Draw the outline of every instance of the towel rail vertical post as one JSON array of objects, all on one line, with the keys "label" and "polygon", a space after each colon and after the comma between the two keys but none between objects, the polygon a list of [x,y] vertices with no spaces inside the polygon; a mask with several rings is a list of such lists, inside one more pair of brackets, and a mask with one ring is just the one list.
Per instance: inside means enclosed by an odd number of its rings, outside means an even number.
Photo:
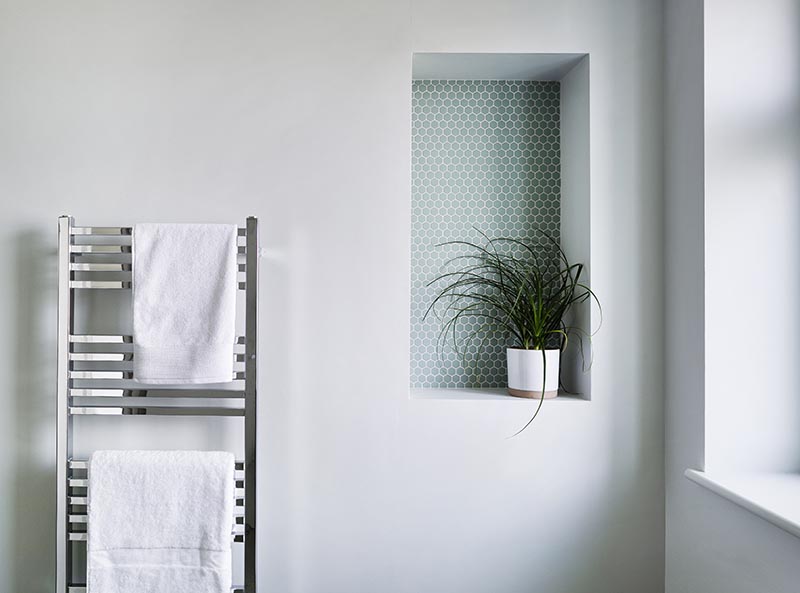
[{"label": "towel rail vertical post", "polygon": [[56,523],[56,593],[66,593],[71,577],[71,550],[68,538],[68,464],[72,449],[71,436],[71,418],[68,412],[69,374],[69,338],[73,329],[73,292],[70,286],[70,262],[71,230],[74,220],[69,216],[61,216],[59,220],[58,247],[58,326],[57,354],[56,467],[57,494],[56,509],[57,516]]},{"label": "towel rail vertical post", "polygon": [[246,263],[245,366],[245,491],[244,586],[245,593],[256,593],[256,470],[257,398],[257,350],[258,282],[258,221],[256,217],[248,217],[246,224]]}]

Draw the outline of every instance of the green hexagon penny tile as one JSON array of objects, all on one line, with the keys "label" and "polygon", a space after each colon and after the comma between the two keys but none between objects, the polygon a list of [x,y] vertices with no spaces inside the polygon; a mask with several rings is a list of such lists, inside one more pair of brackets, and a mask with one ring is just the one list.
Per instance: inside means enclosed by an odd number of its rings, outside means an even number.
[{"label": "green hexagon penny tile", "polygon": [[[444,270],[447,260],[466,251],[452,247],[436,247],[440,243],[457,240],[482,241],[477,229],[492,237],[528,238],[537,227],[560,239],[560,86],[558,82],[520,81],[414,80],[412,91],[411,373],[411,388],[448,388],[505,387],[506,383],[505,335],[485,335],[485,343],[473,342],[464,353],[455,353],[449,344],[439,345],[440,321],[433,314],[422,320],[437,291],[426,285]],[[463,324],[458,331],[462,336],[479,328]]]}]

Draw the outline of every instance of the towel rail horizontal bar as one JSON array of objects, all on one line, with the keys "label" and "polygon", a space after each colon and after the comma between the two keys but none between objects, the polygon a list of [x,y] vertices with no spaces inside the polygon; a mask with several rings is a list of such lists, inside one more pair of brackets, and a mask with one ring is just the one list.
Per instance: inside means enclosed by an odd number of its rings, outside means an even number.
[{"label": "towel rail horizontal bar", "polygon": [[241,408],[235,405],[228,405],[229,403],[240,404],[244,397],[232,398],[204,397],[185,396],[181,397],[159,396],[146,396],[132,395],[123,397],[122,401],[117,397],[111,397],[112,401],[108,403],[98,402],[92,402],[86,405],[76,403],[74,407],[100,408],[116,408],[120,407],[131,408],[167,408],[179,410],[191,409],[206,410],[236,410]]},{"label": "towel rail horizontal bar", "polygon": [[[129,398],[141,396],[144,397],[143,393],[149,393],[154,391],[161,392],[170,392],[170,397],[189,400],[194,398],[201,399],[213,398],[230,399],[237,399],[244,398],[244,392],[240,390],[208,389],[202,389],[203,392],[211,393],[214,395],[175,395],[179,393],[193,393],[188,389],[172,389],[161,386],[157,386],[157,388],[149,389],[103,388],[69,388],[69,395],[73,397],[87,397],[91,398],[98,397]],[[157,397],[162,397],[158,395],[147,395],[147,399],[152,400]]]},{"label": "towel rail horizontal bar", "polygon": [[[88,498],[85,496],[68,496],[67,499],[68,504],[72,506],[86,506],[88,502]],[[244,496],[235,496],[236,507],[243,507]],[[240,509],[236,508],[238,509],[234,509],[235,515]]]},{"label": "towel rail horizontal bar", "polygon": [[124,362],[133,360],[133,352],[70,352],[68,357],[70,361],[79,362]]},{"label": "towel rail horizontal bar", "polygon": [[[228,397],[228,394],[234,394],[230,397],[239,397],[239,392],[244,390],[244,380],[235,379],[223,384],[206,384],[202,385],[190,384],[182,384],[170,385],[141,383],[132,379],[120,380],[76,379],[73,388],[86,389],[122,389],[130,391],[158,391],[174,393],[175,397],[192,396],[193,392],[219,392],[224,394],[218,397]],[[204,397],[203,393],[197,397]]]},{"label": "towel rail horizontal bar", "polygon": [[[132,358],[125,360],[104,360],[82,359],[74,360],[70,358],[71,362],[81,363],[80,368],[75,368],[75,365],[70,365],[70,369],[73,369],[77,372],[94,372],[117,371],[123,371],[132,372],[133,368]],[[112,362],[118,363],[113,369],[105,369],[103,364],[91,365],[87,364],[95,362],[99,363]],[[76,378],[88,378],[86,377],[73,377]]]},{"label": "towel rail horizontal bar", "polygon": [[[67,484],[69,488],[88,488],[89,482],[88,478],[73,478],[71,477],[67,479]],[[234,489],[234,496],[237,500],[244,498],[245,492],[242,486],[237,485]],[[77,494],[74,496],[82,496]],[[77,502],[72,504],[78,504]]]},{"label": "towel rail horizontal bar", "polygon": [[[70,270],[74,272],[132,272],[132,263],[70,263]],[[246,264],[240,262],[237,266],[237,271],[241,273],[246,273]]]},{"label": "towel rail horizontal bar", "polygon": [[112,289],[116,290],[125,289],[130,289],[133,283],[129,281],[96,281],[72,280],[70,283],[70,288],[79,289]]},{"label": "towel rail horizontal bar", "polygon": [[[68,516],[69,523],[74,524],[88,524],[88,514],[87,510],[72,510]],[[244,514],[240,512],[239,514],[234,514],[232,526],[236,526],[243,525]],[[77,505],[81,507],[86,505]]]},{"label": "towel rail horizontal bar", "polygon": [[128,254],[132,253],[132,249],[130,245],[76,245],[74,244],[70,246],[70,253],[75,254]]},{"label": "towel rail horizontal bar", "polygon": [[[83,517],[88,515],[88,497],[70,497],[70,503],[71,508],[69,517]],[[234,519],[233,524],[242,525],[244,517],[244,510],[240,507],[234,507],[233,516]],[[74,523],[78,524],[86,522],[78,518]],[[72,502],[74,501],[82,501],[80,502]]]},{"label": "towel rail horizontal bar", "polygon": [[[87,593],[86,585],[69,585],[67,589],[67,593]],[[231,588],[230,593],[244,593],[244,588],[241,586],[235,586]]]},{"label": "towel rail horizontal bar", "polygon": [[[69,532],[68,536],[70,541],[75,542],[84,542],[88,541],[88,534],[85,532]],[[244,531],[242,528],[241,532],[232,532],[232,541],[239,543],[244,542]]]},{"label": "towel rail horizontal bar", "polygon": [[[93,370],[69,370],[69,379],[88,380],[129,380],[133,378],[133,374],[131,371],[119,370],[99,371]],[[188,385],[181,385],[176,388],[164,385],[151,385],[144,383],[138,383],[136,389],[150,389],[175,390],[204,389],[196,386]],[[231,382],[240,381],[246,379],[244,371],[237,371],[232,374]]]},{"label": "towel rail horizontal bar", "polygon": [[128,263],[70,263],[70,271],[81,272],[130,272],[132,269],[132,264]]},{"label": "towel rail horizontal bar", "polygon": [[[67,484],[69,488],[88,488],[89,484],[88,478],[75,478],[71,477],[67,479]],[[239,487],[234,490],[235,496],[239,497],[244,495],[244,491]],[[72,502],[71,500],[71,504],[85,504],[80,502]],[[81,499],[85,501],[85,498]]]},{"label": "towel rail horizontal bar", "polygon": [[[73,343],[133,343],[133,337],[130,335],[104,334],[73,334],[69,336],[69,341]],[[245,345],[245,336],[237,336],[234,344]]]},{"label": "towel rail horizontal bar", "polygon": [[[75,507],[87,507],[86,509],[77,508],[70,510],[68,517],[69,524],[88,524],[88,508],[87,503],[88,501],[87,497],[70,497],[73,499],[83,501],[79,503],[71,502],[69,503]],[[245,524],[243,522],[244,515],[240,508],[239,510],[234,509],[232,526],[233,525],[237,526]]]},{"label": "towel rail horizontal bar", "polygon": [[[236,483],[236,488],[244,488],[244,470],[234,470],[233,474],[233,478]],[[71,471],[81,472],[79,471],[89,471],[86,469],[80,469],[76,468]],[[75,511],[79,514],[81,512]],[[80,478],[74,478],[77,479],[82,479]],[[76,504],[81,504],[79,503],[73,503]]]},{"label": "towel rail horizontal bar", "polygon": [[[88,280],[70,280],[70,288],[77,289],[110,289],[115,290],[130,289],[132,285],[132,281],[110,281]],[[246,282],[238,282],[238,290],[246,290]]]},{"label": "towel rail horizontal bar", "polygon": [[[88,470],[89,461],[84,459],[72,459],[68,461],[68,468],[78,470]],[[238,473],[244,471],[244,462],[237,460],[235,462],[235,478]]]},{"label": "towel rail horizontal bar", "polygon": [[104,335],[96,334],[92,335],[88,334],[82,335],[76,335],[74,334],[69,336],[69,341],[73,343],[133,343],[132,335]]},{"label": "towel rail horizontal bar", "polygon": [[118,405],[114,407],[92,406],[70,406],[67,412],[71,415],[109,415],[143,415],[166,416],[170,415],[177,416],[217,416],[244,417],[245,413],[244,408],[181,407],[172,406],[164,407],[150,407]]},{"label": "towel rail horizontal bar", "polygon": [[[80,367],[71,364],[71,368],[77,371],[90,371],[94,370],[99,371],[110,370],[121,371],[132,370],[133,366],[134,352],[130,351],[126,352],[71,352],[69,355],[69,362],[80,363]],[[240,364],[244,361],[244,354],[234,353],[233,358],[234,370],[244,372],[244,367]],[[86,363],[113,363],[121,363],[111,369],[102,364],[96,365],[90,365]]]},{"label": "towel rail horizontal bar", "polygon": [[93,371],[71,370],[69,372],[69,378],[74,379],[114,379],[118,380],[131,379],[133,378],[133,373],[129,371]]},{"label": "towel rail horizontal bar", "polygon": [[[88,515],[86,511],[73,511],[68,515],[69,523],[79,525],[88,523]],[[242,524],[236,521],[236,518],[243,515],[238,515],[234,514],[234,522],[232,522],[233,532],[243,534]],[[85,533],[84,531],[72,528],[72,533]],[[84,504],[79,506],[85,506]]]},{"label": "towel rail horizontal bar", "polygon": [[71,232],[72,235],[102,235],[106,236],[113,235],[132,235],[132,227],[72,227]]},{"label": "towel rail horizontal bar", "polygon": [[[132,254],[132,245],[101,245],[93,244],[89,245],[77,244],[70,245],[70,253],[74,255],[97,254],[109,255],[118,254]],[[241,245],[237,245],[237,255],[247,255],[246,246]]]},{"label": "towel rail horizontal bar", "polygon": [[[89,488],[89,478],[67,478],[67,485],[71,488]],[[237,498],[244,498],[244,486],[237,484],[233,491],[233,496]],[[80,503],[70,503],[73,504],[82,504]],[[237,480],[238,483],[242,480]]]},{"label": "towel rail horizontal bar", "polygon": [[[92,227],[94,226],[79,227],[73,226],[71,230],[71,235],[131,235],[134,227]],[[246,227],[237,227],[237,236],[242,237],[246,237]]]},{"label": "towel rail horizontal bar", "polygon": [[131,396],[136,392],[133,390],[96,388],[98,389],[88,388],[73,388],[69,390],[69,395],[73,397],[125,397],[126,392],[131,394]]},{"label": "towel rail horizontal bar", "polygon": [[[77,353],[70,353],[69,361],[81,364],[81,368],[75,368],[75,364],[69,367],[77,372],[82,371],[88,372],[91,371],[99,372],[110,371],[127,371],[132,372],[133,368],[133,353]],[[234,370],[238,372],[242,372],[244,359],[237,359],[239,355],[234,355]],[[114,368],[108,369],[103,364],[93,365],[87,363],[108,363],[118,363]],[[83,357],[82,354],[88,354],[90,355],[99,354],[99,357]],[[71,358],[74,354],[78,358]],[[86,377],[74,377],[77,378],[88,378]]]}]

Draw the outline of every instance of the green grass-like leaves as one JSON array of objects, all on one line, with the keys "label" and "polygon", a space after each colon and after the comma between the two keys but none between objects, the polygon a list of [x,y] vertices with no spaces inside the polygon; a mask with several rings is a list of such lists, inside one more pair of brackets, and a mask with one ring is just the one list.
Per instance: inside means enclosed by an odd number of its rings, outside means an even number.
[{"label": "green grass-like leaves", "polygon": [[[437,294],[423,317],[433,314],[443,323],[439,334],[439,345],[449,341],[457,353],[464,353],[464,346],[483,336],[483,340],[494,331],[507,335],[509,347],[544,351],[550,348],[564,349],[570,336],[576,336],[580,343],[591,336],[581,328],[567,323],[567,314],[573,306],[591,300],[600,307],[599,300],[587,285],[580,281],[585,267],[579,263],[571,264],[559,243],[544,231],[538,230],[529,242],[505,237],[492,239],[478,230],[484,240],[481,245],[467,241],[452,241],[440,244],[442,248],[463,248],[467,253],[447,260],[444,272],[427,285],[437,287]],[[467,320],[472,326],[477,321],[477,329],[462,335],[459,330]]]}]

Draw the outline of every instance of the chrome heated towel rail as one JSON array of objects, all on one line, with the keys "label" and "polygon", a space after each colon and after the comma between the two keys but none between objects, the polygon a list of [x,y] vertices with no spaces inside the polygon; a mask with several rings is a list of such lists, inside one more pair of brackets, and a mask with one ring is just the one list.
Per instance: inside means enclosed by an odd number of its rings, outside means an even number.
[{"label": "chrome heated towel rail", "polygon": [[[235,481],[236,510],[231,536],[234,543],[243,545],[244,585],[232,587],[232,593],[256,593],[256,464],[258,220],[250,216],[238,233],[239,273],[238,288],[244,292],[244,335],[237,337],[234,352],[236,371],[232,382],[224,387],[203,386],[194,395],[188,386],[151,386],[132,382],[133,338],[129,335],[74,334],[75,303],[81,293],[92,290],[125,290],[131,288],[132,275],[130,227],[76,227],[71,216],[61,216],[59,220],[58,259],[57,464],[56,593],[85,593],[85,585],[73,581],[74,548],[87,542],[87,461],[72,458],[73,420],[74,415],[171,415],[238,416],[243,418],[244,459],[236,462]],[[121,279],[92,279],[98,273],[102,278],[112,272]],[[86,244],[86,237],[98,238],[102,243]]]}]

